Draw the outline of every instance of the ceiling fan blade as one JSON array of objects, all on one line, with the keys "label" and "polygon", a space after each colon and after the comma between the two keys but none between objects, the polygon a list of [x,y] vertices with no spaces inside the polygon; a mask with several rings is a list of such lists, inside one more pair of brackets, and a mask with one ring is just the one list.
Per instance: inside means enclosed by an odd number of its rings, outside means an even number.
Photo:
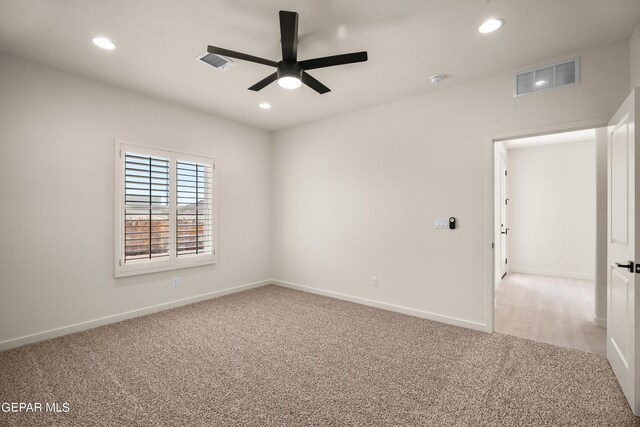
[{"label": "ceiling fan blade", "polygon": [[317,80],[307,73],[303,71],[302,76],[302,82],[316,91],[321,94],[325,93],[330,92],[330,89]]},{"label": "ceiling fan blade", "polygon": [[258,91],[277,80],[277,73],[273,73],[257,83],[252,86],[248,88],[248,90],[257,91]]},{"label": "ceiling fan blade", "polygon": [[213,46],[208,46],[207,52],[237,59],[245,60],[251,62],[262,64],[274,67],[277,67],[277,62],[262,58],[238,52],[226,49]]},{"label": "ceiling fan blade", "polygon": [[297,58],[298,32],[298,13],[286,11],[279,11],[282,52],[283,60],[287,61],[291,60],[296,62]]},{"label": "ceiling fan blade", "polygon": [[324,57],[301,61],[299,63],[304,70],[308,70],[328,67],[347,64],[367,61],[368,58],[366,50],[361,52],[358,52]]}]

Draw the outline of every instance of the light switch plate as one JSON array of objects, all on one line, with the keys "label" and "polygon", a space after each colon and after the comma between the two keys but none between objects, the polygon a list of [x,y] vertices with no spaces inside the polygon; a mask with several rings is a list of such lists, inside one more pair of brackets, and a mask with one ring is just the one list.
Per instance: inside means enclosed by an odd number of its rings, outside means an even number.
[{"label": "light switch plate", "polygon": [[446,218],[436,218],[434,221],[434,228],[437,229],[449,229],[449,219],[448,217]]}]

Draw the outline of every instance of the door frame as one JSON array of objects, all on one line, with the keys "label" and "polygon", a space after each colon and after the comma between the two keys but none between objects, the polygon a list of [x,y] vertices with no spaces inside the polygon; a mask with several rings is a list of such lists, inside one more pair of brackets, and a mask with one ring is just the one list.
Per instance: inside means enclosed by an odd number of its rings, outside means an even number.
[{"label": "door frame", "polygon": [[495,246],[496,226],[496,214],[495,210],[496,202],[495,180],[496,172],[496,158],[494,146],[496,142],[513,139],[595,128],[607,127],[610,117],[604,117],[580,121],[560,123],[541,127],[508,131],[491,135],[485,138],[485,165],[488,165],[485,169],[485,236],[484,241],[485,245],[485,279],[485,332],[491,333],[495,331],[495,280],[496,274],[495,270],[496,254]]}]

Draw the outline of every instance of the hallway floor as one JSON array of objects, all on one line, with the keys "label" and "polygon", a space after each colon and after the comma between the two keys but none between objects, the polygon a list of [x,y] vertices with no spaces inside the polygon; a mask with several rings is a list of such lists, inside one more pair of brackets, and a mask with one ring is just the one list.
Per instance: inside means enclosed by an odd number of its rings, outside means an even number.
[{"label": "hallway floor", "polygon": [[606,351],[606,329],[593,325],[594,305],[594,281],[517,273],[509,273],[499,284],[495,293],[496,304],[495,325],[496,332],[512,335],[533,340],[605,355]]}]

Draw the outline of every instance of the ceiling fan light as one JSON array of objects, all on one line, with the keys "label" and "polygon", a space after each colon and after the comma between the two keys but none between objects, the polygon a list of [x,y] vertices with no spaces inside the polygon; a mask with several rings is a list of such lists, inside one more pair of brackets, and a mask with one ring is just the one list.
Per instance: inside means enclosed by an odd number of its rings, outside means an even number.
[{"label": "ceiling fan light", "polygon": [[300,79],[298,77],[290,76],[283,76],[278,79],[278,85],[286,89],[295,89],[300,87],[302,83]]}]

